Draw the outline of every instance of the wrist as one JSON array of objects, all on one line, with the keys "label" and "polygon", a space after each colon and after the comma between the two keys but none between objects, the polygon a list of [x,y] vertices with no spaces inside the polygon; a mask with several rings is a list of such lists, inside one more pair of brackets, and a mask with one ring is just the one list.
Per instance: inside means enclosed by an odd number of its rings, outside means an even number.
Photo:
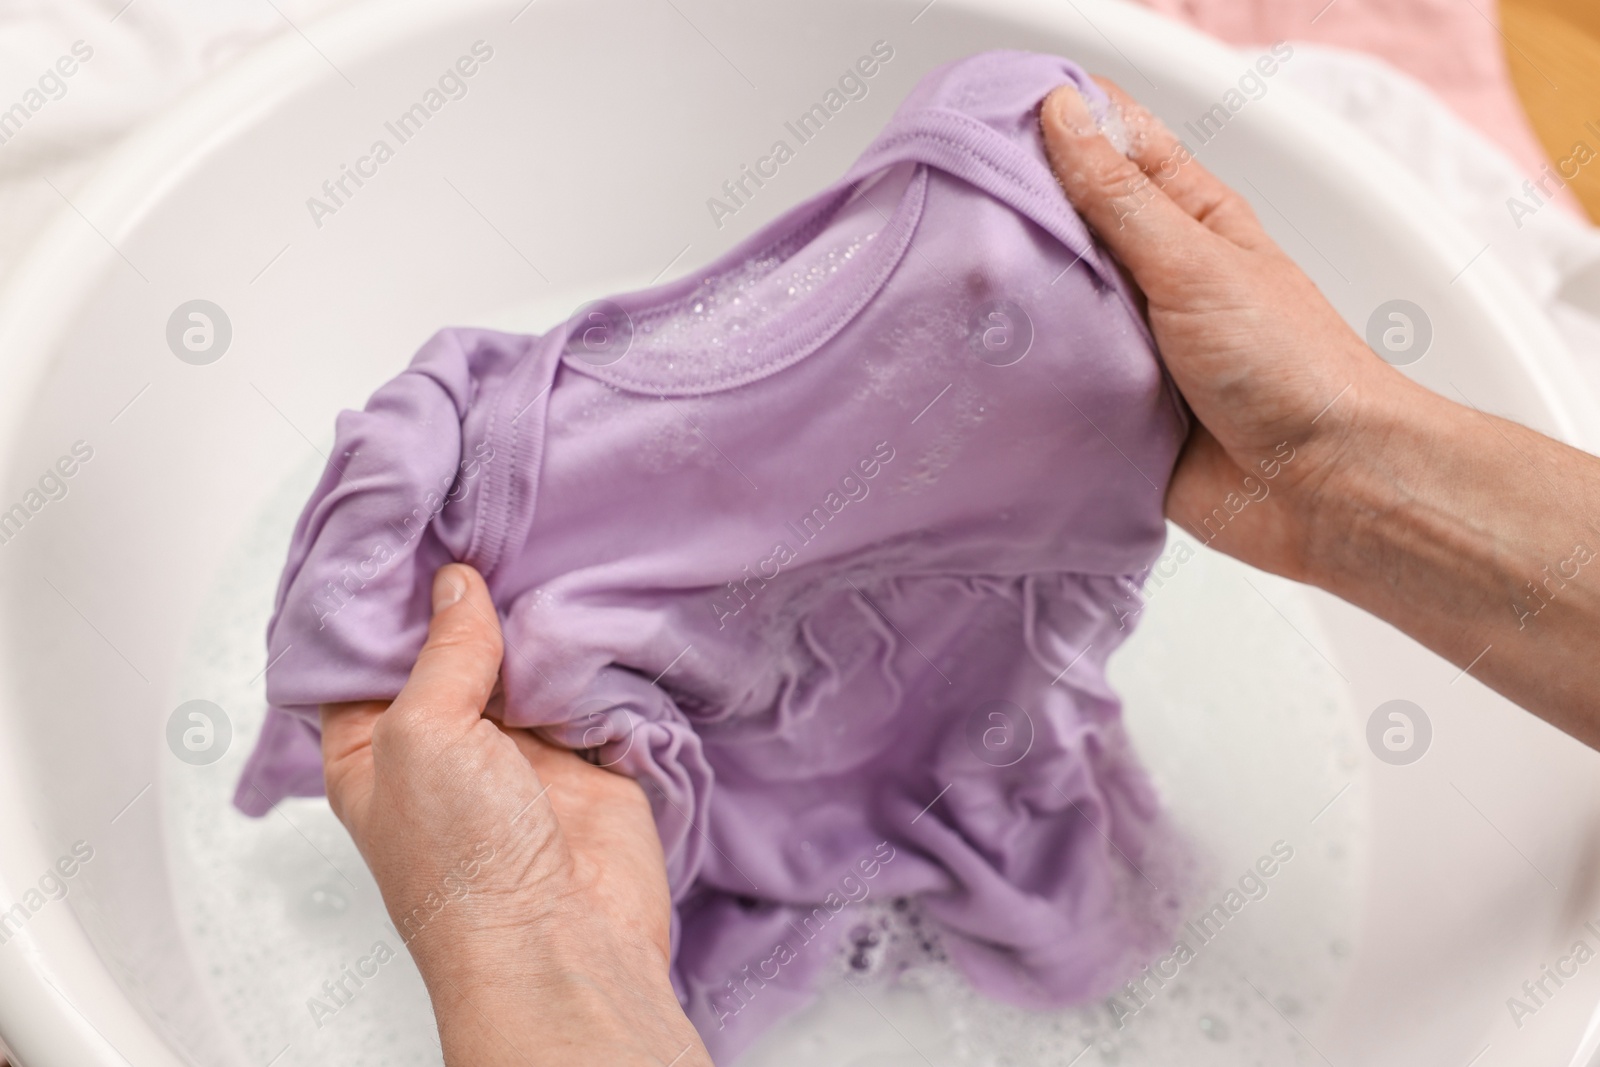
[{"label": "wrist", "polygon": [[578,908],[571,913],[551,909],[534,916],[496,909],[492,915],[470,915],[462,913],[425,931],[410,946],[425,979],[453,983],[465,992],[478,991],[488,995],[540,993],[556,997],[587,988],[601,989],[620,986],[657,994],[671,992],[669,960],[659,945],[644,936],[635,936],[617,924],[608,924]]},{"label": "wrist", "polygon": [[[504,1062],[535,1065],[600,1061],[624,1065],[669,1062],[700,1042],[683,1012],[671,983],[668,959],[648,937],[635,940],[590,916],[552,914],[518,927],[441,930],[437,950],[416,957],[433,1002],[447,1063],[500,1063],[489,1055],[496,1049],[517,1051]],[[691,1054],[682,1056],[682,1065],[705,1063]]]},{"label": "wrist", "polygon": [[1225,445],[1202,423],[1191,436],[1168,491],[1167,515],[1198,541],[1259,569],[1307,584],[1326,585],[1329,570],[1346,547],[1341,540],[1363,509],[1351,506],[1367,494],[1383,489],[1382,481],[1353,484],[1383,456],[1391,426],[1395,388],[1415,388],[1394,370],[1357,359],[1346,361],[1352,373],[1319,391],[1319,410],[1300,413],[1254,428],[1242,442],[1236,433]]},{"label": "wrist", "polygon": [[483,982],[467,987],[449,981],[440,988],[428,986],[447,1067],[554,1067],[574,1063],[603,1063],[629,1067],[678,1062],[696,1067],[707,1062],[684,1054],[700,1042],[675,999],[663,1001],[660,994],[618,989],[575,974],[565,974],[546,981],[536,988],[514,988]]},{"label": "wrist", "polygon": [[1472,447],[1473,428],[1462,424],[1472,413],[1385,366],[1353,391],[1352,402],[1333,427],[1341,444],[1314,484],[1307,485],[1299,502],[1304,550],[1297,579],[1360,602],[1362,598],[1351,594],[1371,587],[1374,578],[1413,554],[1417,540],[1462,542],[1459,547],[1466,554],[1483,543],[1457,537],[1459,520],[1443,511],[1433,497],[1439,472]]}]

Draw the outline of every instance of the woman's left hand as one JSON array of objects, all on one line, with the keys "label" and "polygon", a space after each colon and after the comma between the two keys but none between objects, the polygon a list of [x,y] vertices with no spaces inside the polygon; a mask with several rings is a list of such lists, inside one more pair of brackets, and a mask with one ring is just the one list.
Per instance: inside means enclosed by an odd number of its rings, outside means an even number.
[{"label": "woman's left hand", "polygon": [[373,872],[391,917],[428,983],[448,1064],[607,1062],[621,1064],[709,1065],[710,1061],[675,997],[669,980],[671,904],[661,848],[649,804],[637,783],[484,715],[495,699],[503,646],[498,617],[483,578],[469,567],[452,563],[435,575],[430,633],[405,688],[392,703],[366,702],[322,707],[324,772],[329,800]]}]

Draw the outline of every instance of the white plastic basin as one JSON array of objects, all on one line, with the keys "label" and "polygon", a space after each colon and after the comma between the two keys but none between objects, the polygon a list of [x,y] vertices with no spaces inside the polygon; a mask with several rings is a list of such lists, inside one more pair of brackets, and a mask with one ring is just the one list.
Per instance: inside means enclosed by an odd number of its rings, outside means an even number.
[{"label": "white plastic basin", "polygon": [[[375,894],[322,807],[309,801],[248,824],[222,802],[260,707],[259,652],[216,635],[259,625],[273,563],[340,408],[358,405],[443,323],[547,326],[586,298],[692,269],[838,175],[927,68],[986,47],[1058,51],[1116,79],[1177,128],[1207,112],[1253,61],[1132,7],[1093,0],[818,0],[798,5],[639,0],[505,2],[387,3],[350,11],[264,49],[129,142],[49,232],[0,303],[0,508],[19,501],[80,440],[93,453],[0,549],[0,897],[24,904],[0,950],[0,1033],[26,1067],[343,1062],[306,1029],[314,983],[225,948],[379,924]],[[1312,1009],[1263,986],[1261,1005],[1226,1008],[1279,1029],[1288,1062],[1382,1065],[1568,1064],[1600,993],[1600,966],[1584,967],[1516,1025],[1506,1003],[1600,919],[1596,757],[1387,627],[1327,597],[1302,592],[1205,553],[1150,599],[1146,630],[1118,665],[1133,726],[1179,815],[1226,879],[1282,838],[1306,857],[1241,924],[1231,968],[1290,989],[1298,978],[1294,931],[1323,930],[1329,885],[1353,918],[1333,984]],[[1595,450],[1600,416],[1540,314],[1407,175],[1333,118],[1272,81],[1200,155],[1252,199],[1264,221],[1359,331],[1379,304],[1402,297],[1427,310],[1433,346],[1409,371],[1435,389]],[[771,1037],[751,1062],[934,1063],[917,1041],[918,994],[901,989],[864,1013],[835,996]],[[880,39],[895,57],[836,118],[720,229],[706,203]],[[194,698],[223,705],[237,729],[225,760],[202,768],[177,761],[166,738],[173,709]],[[1427,755],[1407,767],[1381,763],[1364,743],[1368,715],[1393,698],[1424,707],[1434,733]],[[232,327],[228,351],[205,366],[177,358],[166,336],[173,311],[198,298],[222,307]],[[467,86],[381,164],[361,161],[393,122],[482,40]],[[367,173],[331,215],[307,207],[345,165]],[[391,1039],[418,1063],[437,1059],[424,1011]],[[420,986],[400,971],[361,1004],[414,1003]],[[1333,717],[1315,731],[1290,718],[1314,704]],[[1081,1049],[1066,1036],[1038,1062],[1069,1062]],[[1334,882],[1320,875],[1344,850],[1358,855]],[[1204,649],[1204,667],[1183,675],[1184,649]],[[1122,1063],[1168,1061],[1129,1045]],[[304,901],[338,901],[308,918]],[[1343,737],[1338,753],[1307,742]]]}]

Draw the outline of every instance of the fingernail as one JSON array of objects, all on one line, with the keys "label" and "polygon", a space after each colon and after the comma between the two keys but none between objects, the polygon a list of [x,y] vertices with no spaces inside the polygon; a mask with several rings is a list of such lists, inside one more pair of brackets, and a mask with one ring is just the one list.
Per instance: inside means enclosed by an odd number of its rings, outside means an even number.
[{"label": "fingernail", "polygon": [[1069,83],[1053,95],[1057,119],[1062,128],[1076,136],[1085,136],[1099,132],[1098,124],[1089,109],[1087,102],[1075,86]]},{"label": "fingernail", "polygon": [[436,614],[458,602],[464,594],[466,586],[455,565],[447,565],[436,572],[432,587],[432,612]]}]

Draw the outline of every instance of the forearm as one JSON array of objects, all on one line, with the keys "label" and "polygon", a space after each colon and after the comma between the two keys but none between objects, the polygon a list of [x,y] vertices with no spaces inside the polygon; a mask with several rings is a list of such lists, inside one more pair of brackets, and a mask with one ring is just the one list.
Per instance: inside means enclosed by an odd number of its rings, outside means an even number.
[{"label": "forearm", "polygon": [[1594,747],[1600,743],[1600,568],[1600,460],[1530,430],[1443,398],[1394,375],[1353,411],[1352,453],[1340,463],[1306,508],[1305,574],[1300,576],[1383,618],[1508,697]]},{"label": "forearm", "polygon": [[479,985],[469,990],[448,986],[432,995],[445,1062],[450,1067],[568,1067],[575,1064],[602,1064],[623,1067],[710,1067],[699,1039],[674,1000],[664,1005],[656,994],[641,990],[621,996],[577,976],[569,976],[558,984],[521,990],[486,991]]}]

